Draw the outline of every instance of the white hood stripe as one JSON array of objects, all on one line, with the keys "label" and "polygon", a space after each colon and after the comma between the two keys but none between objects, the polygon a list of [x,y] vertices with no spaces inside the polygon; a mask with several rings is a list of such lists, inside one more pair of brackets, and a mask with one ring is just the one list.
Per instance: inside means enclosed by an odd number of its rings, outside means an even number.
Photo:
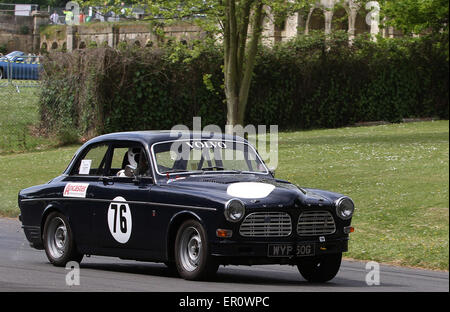
[{"label": "white hood stripe", "polygon": [[257,182],[240,182],[236,183],[233,183],[228,186],[227,190],[227,194],[233,197],[242,198],[252,198],[254,199],[267,197],[275,188],[275,186],[270,184]]}]

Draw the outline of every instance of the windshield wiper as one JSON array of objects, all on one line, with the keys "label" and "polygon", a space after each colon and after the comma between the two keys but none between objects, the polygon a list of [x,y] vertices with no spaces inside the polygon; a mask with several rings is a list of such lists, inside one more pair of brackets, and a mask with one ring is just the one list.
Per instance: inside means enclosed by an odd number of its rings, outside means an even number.
[{"label": "windshield wiper", "polygon": [[241,173],[243,172],[240,170],[231,169],[227,169],[223,167],[219,166],[213,166],[211,167],[205,167],[200,169],[204,172],[209,171],[215,169],[219,170],[223,172]]},{"label": "windshield wiper", "polygon": [[220,170],[225,170],[225,168],[220,166],[210,166],[212,167],[207,167],[201,168],[202,171],[213,170],[213,169]]},{"label": "windshield wiper", "polygon": [[189,172],[188,170],[180,169],[174,169],[172,170],[168,170],[161,173],[163,174],[178,173]]}]

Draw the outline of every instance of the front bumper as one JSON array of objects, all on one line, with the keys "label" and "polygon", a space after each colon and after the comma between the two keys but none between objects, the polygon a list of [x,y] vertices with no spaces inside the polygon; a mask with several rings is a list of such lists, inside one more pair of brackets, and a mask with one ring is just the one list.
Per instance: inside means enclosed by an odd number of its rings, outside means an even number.
[{"label": "front bumper", "polygon": [[[348,237],[338,238],[321,242],[319,240],[291,241],[267,241],[263,242],[259,241],[236,241],[224,239],[225,240],[212,242],[210,246],[211,250],[211,255],[217,258],[221,264],[295,264],[300,259],[320,256],[328,254],[334,254],[348,251]],[[268,255],[268,248],[269,244],[278,244],[295,246],[297,244],[314,244],[314,256],[310,256],[298,257],[294,256],[272,257]]]}]

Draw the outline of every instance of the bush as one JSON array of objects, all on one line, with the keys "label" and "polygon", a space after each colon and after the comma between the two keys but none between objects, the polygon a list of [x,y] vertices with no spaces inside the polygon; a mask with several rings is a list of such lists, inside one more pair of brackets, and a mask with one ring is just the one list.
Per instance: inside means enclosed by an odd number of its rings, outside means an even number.
[{"label": "bush", "polygon": [[26,35],[30,33],[30,30],[28,26],[24,25],[20,27],[19,33],[23,35]]},{"label": "bush", "polygon": [[[281,129],[302,129],[351,125],[356,122],[384,120],[393,122],[412,117],[436,117],[448,119],[448,33],[422,38],[380,39],[377,44],[362,36],[349,48],[346,33],[336,33],[326,41],[322,34],[318,33],[269,47],[261,47],[254,72],[245,122],[253,124],[278,124]],[[176,124],[192,125],[192,116],[202,116],[202,124],[216,124],[224,127],[226,120],[226,105],[224,101],[221,47],[203,43],[199,46],[190,47],[175,44],[163,49],[127,47],[122,45],[119,49],[103,48],[90,49],[69,54],[51,54],[44,63],[43,91],[40,103],[42,125],[52,133],[62,127],[77,129],[80,135],[90,137],[104,132],[151,129],[169,129]]]}]

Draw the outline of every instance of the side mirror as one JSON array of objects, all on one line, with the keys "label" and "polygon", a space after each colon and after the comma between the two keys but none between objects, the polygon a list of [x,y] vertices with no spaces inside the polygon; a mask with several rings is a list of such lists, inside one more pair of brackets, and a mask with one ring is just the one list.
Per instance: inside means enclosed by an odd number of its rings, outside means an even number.
[{"label": "side mirror", "polygon": [[274,178],[275,176],[275,168],[271,167],[270,169],[269,167],[269,172]]}]

